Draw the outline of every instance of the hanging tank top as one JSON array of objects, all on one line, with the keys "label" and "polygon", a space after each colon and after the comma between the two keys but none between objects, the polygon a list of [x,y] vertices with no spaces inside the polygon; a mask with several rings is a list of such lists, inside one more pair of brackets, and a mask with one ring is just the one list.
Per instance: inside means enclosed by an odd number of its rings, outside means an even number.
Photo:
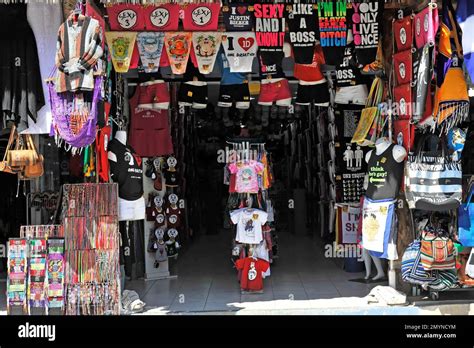
[{"label": "hanging tank top", "polygon": [[395,145],[391,144],[384,152],[377,156],[375,148],[372,152],[368,162],[368,185],[366,193],[367,197],[373,200],[393,199],[397,197],[399,192],[401,182],[403,174],[404,163],[396,161],[393,156],[393,149]]}]

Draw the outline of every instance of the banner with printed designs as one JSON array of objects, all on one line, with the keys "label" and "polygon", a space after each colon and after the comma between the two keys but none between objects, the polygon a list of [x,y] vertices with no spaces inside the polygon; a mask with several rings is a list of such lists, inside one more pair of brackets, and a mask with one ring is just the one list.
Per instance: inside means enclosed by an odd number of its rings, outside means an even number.
[{"label": "banner with printed designs", "polygon": [[190,54],[192,34],[191,32],[165,32],[165,46],[168,56],[173,74],[177,74],[180,75],[185,73],[187,64]]},{"label": "banner with printed designs", "polygon": [[220,47],[221,41],[221,32],[193,32],[193,46],[198,65],[199,72],[203,74],[210,74],[213,70],[215,62],[217,57],[217,53]]}]

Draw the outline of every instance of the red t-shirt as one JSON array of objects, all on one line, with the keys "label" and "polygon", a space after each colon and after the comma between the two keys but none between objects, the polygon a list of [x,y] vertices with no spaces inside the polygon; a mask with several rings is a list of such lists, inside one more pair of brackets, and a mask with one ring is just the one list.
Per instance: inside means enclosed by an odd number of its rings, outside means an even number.
[{"label": "red t-shirt", "polygon": [[269,267],[269,262],[261,259],[256,259],[251,257],[247,257],[249,258],[240,259],[235,262],[237,270],[242,270],[241,275],[241,279],[240,283],[241,289],[246,290],[250,290],[257,291],[263,289],[263,280],[262,273],[267,271]]},{"label": "red t-shirt", "polygon": [[312,64],[294,64],[294,77],[299,80],[310,82],[314,82],[326,79],[325,78],[321,71],[321,65],[325,64],[325,60],[323,52],[321,46],[317,45],[314,52]]}]

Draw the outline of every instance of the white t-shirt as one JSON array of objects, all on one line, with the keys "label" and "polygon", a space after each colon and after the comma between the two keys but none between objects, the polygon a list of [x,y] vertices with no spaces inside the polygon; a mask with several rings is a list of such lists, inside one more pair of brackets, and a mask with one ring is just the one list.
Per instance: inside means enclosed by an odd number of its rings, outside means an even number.
[{"label": "white t-shirt", "polygon": [[263,239],[262,229],[262,225],[266,223],[268,214],[262,210],[254,209],[243,208],[236,210],[230,212],[230,216],[233,223],[237,224],[237,228],[236,241],[240,243],[253,244],[259,244]]},{"label": "white t-shirt", "polygon": [[252,71],[252,64],[253,60],[256,56],[257,50],[257,45],[254,32],[227,32],[223,38],[222,43],[229,64],[230,72],[239,72],[244,73]]}]

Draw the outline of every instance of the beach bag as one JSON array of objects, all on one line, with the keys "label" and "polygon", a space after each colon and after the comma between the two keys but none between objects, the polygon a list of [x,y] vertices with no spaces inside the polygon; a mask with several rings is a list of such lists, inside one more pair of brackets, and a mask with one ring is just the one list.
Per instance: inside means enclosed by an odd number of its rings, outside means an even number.
[{"label": "beach bag", "polygon": [[455,269],[456,265],[455,254],[455,249],[453,241],[449,237],[430,229],[422,232],[421,241],[421,264],[425,270],[446,270]]},{"label": "beach bag", "polygon": [[16,174],[22,168],[17,168],[13,167],[9,164],[7,159],[8,155],[9,152],[15,140],[18,136],[15,125],[13,125],[10,132],[9,138],[2,161],[0,163],[0,172],[2,172],[12,174]]},{"label": "beach bag", "polygon": [[421,254],[420,250],[421,246],[421,241],[417,239],[410,244],[406,249],[402,257],[401,269],[402,279],[406,282],[419,285],[428,284],[436,279],[432,275],[423,268],[420,258]]},{"label": "beach bag", "polygon": [[[362,146],[367,146],[374,143],[371,140],[373,134],[370,135],[371,130],[374,130],[377,125],[379,121],[378,118],[380,115],[380,111],[378,105],[382,101],[383,91],[383,84],[382,80],[378,77],[376,77],[373,82],[370,91],[366,104],[365,108],[362,110],[360,119],[351,141],[351,142],[356,143]],[[371,138],[367,139],[368,135]]]},{"label": "beach bag", "polygon": [[[445,139],[433,134],[426,134],[420,140],[414,153],[409,154],[405,167],[405,190],[408,205],[410,209],[416,209],[436,211],[444,211],[453,209],[457,209],[461,202],[462,196],[462,170],[460,161],[453,161],[449,156]],[[422,151],[426,143],[434,139],[437,144],[441,143],[442,147],[441,151],[437,150],[428,152]]]}]

